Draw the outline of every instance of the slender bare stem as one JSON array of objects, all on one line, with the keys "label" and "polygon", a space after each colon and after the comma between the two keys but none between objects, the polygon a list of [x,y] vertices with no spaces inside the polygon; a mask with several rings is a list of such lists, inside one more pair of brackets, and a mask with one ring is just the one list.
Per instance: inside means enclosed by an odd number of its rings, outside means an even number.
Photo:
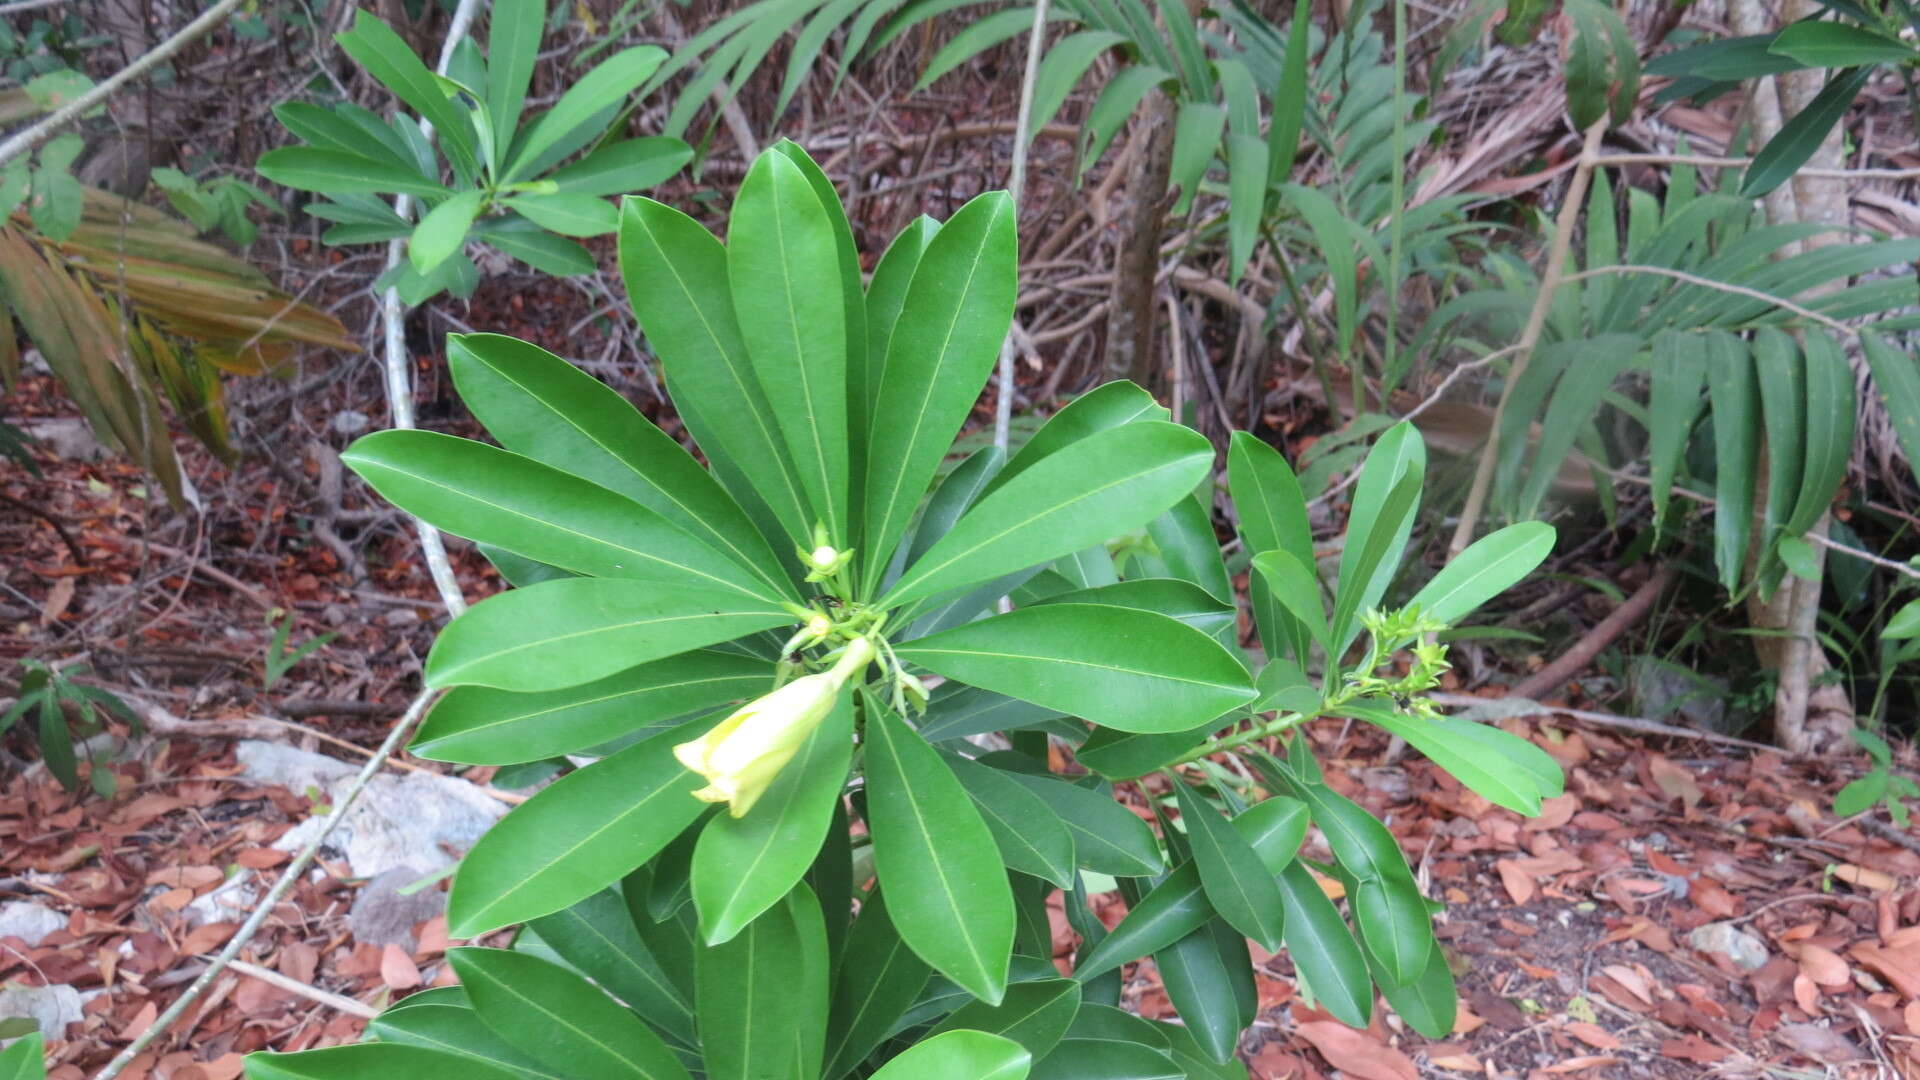
[{"label": "slender bare stem", "polygon": [[[1048,16],[1049,0],[1037,0],[1034,9],[1016,122],[1013,137],[1010,190],[1016,221],[1024,193],[1027,154],[1037,74]],[[1003,343],[998,362],[995,414],[994,445],[1004,453],[1008,449],[1014,382],[1015,345],[1011,331]]]},{"label": "slender bare stem", "polygon": [[[172,57],[185,46],[220,24],[244,0],[220,0],[173,35],[119,71],[33,125],[0,143],[0,167],[37,147],[70,123],[103,104],[123,87]],[[14,4],[6,6],[13,10],[26,10],[23,5]]]},{"label": "slender bare stem", "polygon": [[1490,488],[1500,449],[1500,428],[1514,387],[1521,381],[1543,331],[1552,300],[1563,279],[1573,233],[1580,216],[1606,125],[1605,116],[1587,129],[1583,147],[1556,223],[1549,254],[1544,268],[1537,295],[1521,337],[1516,344],[1516,356],[1507,377],[1492,420],[1473,480],[1450,545],[1450,558],[1456,557],[1471,543]]}]

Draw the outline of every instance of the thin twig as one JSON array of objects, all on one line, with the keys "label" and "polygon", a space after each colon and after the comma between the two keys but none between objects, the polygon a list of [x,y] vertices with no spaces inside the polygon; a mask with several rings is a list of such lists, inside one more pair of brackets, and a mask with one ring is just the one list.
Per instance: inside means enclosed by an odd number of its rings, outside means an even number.
[{"label": "thin twig", "polygon": [[1560,278],[1562,284],[1604,275],[1621,275],[1642,273],[1670,278],[1690,284],[1745,297],[1773,305],[1817,323],[1831,330],[1851,336],[1857,336],[1860,331],[1835,319],[1779,296],[1743,286],[1719,281],[1676,269],[1644,264],[1618,264],[1585,270]]},{"label": "thin twig", "polygon": [[357,1000],[317,988],[266,967],[235,959],[228,962],[226,966],[234,971],[267,983],[343,1013],[370,1020],[380,1015],[378,1010]]},{"label": "thin twig", "polygon": [[265,925],[267,919],[311,865],[321,847],[345,817],[375,775],[425,712],[438,692],[429,688],[417,695],[376,752],[353,779],[313,837],[301,848],[246,920],[208,967],[163,1013],[97,1074],[93,1080],[112,1080],[187,1011]]},{"label": "thin twig", "polygon": [[1708,730],[1676,726],[1636,717],[1544,704],[1520,697],[1484,698],[1461,694],[1436,692],[1428,694],[1436,703],[1453,707],[1476,707],[1498,702],[1506,706],[1533,706],[1533,712],[1524,712],[1517,715],[1563,715],[1589,723],[1647,734],[1654,734],[1678,738],[1697,739],[1762,751],[1778,751],[1778,747]]},{"label": "thin twig", "polygon": [[[1753,158],[1653,153],[1607,154],[1595,160],[1596,167],[1610,167],[1634,164],[1656,164],[1689,165],[1700,167],[1745,167],[1752,164]],[[1837,169],[1806,166],[1796,170],[1795,176],[1837,179],[1869,179],[1902,180],[1920,178],[1920,168],[1895,169],[1889,168],[1871,168]]]},{"label": "thin twig", "polygon": [[[396,285],[388,287],[381,297],[381,315],[384,333],[385,384],[393,429],[411,429],[415,427],[410,367],[404,329],[405,308]],[[451,567],[440,532],[421,518],[412,515],[423,558],[449,615],[457,616],[467,609],[463,593]],[[435,72],[446,75],[459,42],[463,39],[479,7],[477,0],[461,0],[446,34]],[[386,261],[386,273],[394,273],[404,255],[406,244],[404,237],[390,240]],[[395,197],[393,212],[403,220],[409,216],[413,201],[410,195],[403,193]],[[423,117],[418,122],[423,136],[430,145],[435,137],[432,124]]]},{"label": "thin twig", "polygon": [[9,15],[58,6],[66,3],[70,0],[16,0],[16,2],[0,4],[0,16]]},{"label": "thin twig", "polygon": [[[1028,143],[1037,74],[1048,16],[1049,0],[1036,0],[1014,132],[1009,185],[1016,225],[1024,193]],[[1011,410],[1014,388],[1015,347],[1011,330],[1003,342],[998,362],[995,412],[994,445],[1005,454],[1009,447]]]},{"label": "thin twig", "polygon": [[1542,332],[1555,294],[1562,281],[1574,231],[1579,219],[1606,124],[1604,116],[1587,129],[1583,146],[1554,230],[1550,251],[1542,274],[1536,299],[1521,337],[1516,344],[1516,358],[1506,378],[1468,494],[1450,544],[1449,558],[1457,557],[1472,540],[1491,485],[1500,447],[1500,428],[1515,386],[1520,383]]},{"label": "thin twig", "polygon": [[103,104],[123,87],[172,57],[187,45],[221,23],[244,0],[220,0],[179,31],[116,73],[27,129],[13,136],[0,146],[0,167],[34,149],[70,123]]},{"label": "thin twig", "polygon": [[1590,630],[1570,649],[1538,671],[1513,686],[1510,692],[1513,696],[1532,699],[1559,689],[1570,679],[1584,669],[1604,649],[1647,616],[1665,588],[1676,576],[1676,567],[1669,563],[1662,566],[1636,591]]}]

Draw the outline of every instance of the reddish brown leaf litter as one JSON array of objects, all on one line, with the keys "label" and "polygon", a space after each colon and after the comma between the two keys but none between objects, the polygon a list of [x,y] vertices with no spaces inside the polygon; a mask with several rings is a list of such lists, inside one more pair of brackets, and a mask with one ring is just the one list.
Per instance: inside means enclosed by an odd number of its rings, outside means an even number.
[{"label": "reddish brown leaf litter", "polygon": [[[1426,1041],[1383,1012],[1365,1032],[1343,1028],[1303,998],[1286,955],[1257,954],[1262,1015],[1241,1046],[1255,1078],[1656,1077],[1920,1074],[1920,855],[1861,822],[1836,820],[1828,808],[1853,763],[1806,762],[1541,718],[1502,725],[1539,743],[1568,770],[1568,790],[1531,821],[1490,805],[1414,754],[1389,761],[1387,740],[1366,727],[1327,720],[1310,729],[1332,784],[1389,822],[1433,895],[1448,904],[1439,935],[1460,980],[1461,1023],[1446,1040]],[[44,462],[47,480],[5,484],[10,496],[39,500],[74,538],[79,559],[46,520],[0,514],[8,605],[0,656],[90,663],[103,681],[198,725],[256,725],[276,713],[304,727],[266,724],[275,737],[358,761],[348,746],[373,746],[416,681],[437,608],[403,531],[389,525],[363,543],[369,579],[356,581],[263,464],[230,473],[187,451],[197,482],[237,494],[195,525],[153,511],[138,474],[112,463]],[[271,880],[288,856],[273,843],[320,811],[312,793],[243,782],[228,739],[169,735],[112,764],[115,798],[71,797],[37,767],[0,790],[0,902],[43,904],[65,922],[38,942],[0,939],[0,979],[24,987],[71,986],[81,1015],[50,1048],[56,1078],[88,1076],[155,1020],[246,914],[207,899],[242,874]],[[411,948],[355,941],[346,916],[363,885],[326,852],[240,956],[299,985],[379,1007],[417,988],[449,982],[443,919],[414,925]],[[231,971],[124,1075],[179,1080],[234,1078],[247,1051],[317,1047],[358,1038],[364,1022],[295,991]],[[294,642],[331,630],[340,637],[268,692],[260,677],[271,606],[294,613]],[[1129,968],[1126,1003],[1149,1017],[1174,1018],[1150,963]],[[475,596],[492,591],[484,561],[460,546],[454,555]],[[1056,910],[1056,945],[1064,961],[1076,942]],[[1125,913],[1117,895],[1097,899],[1109,925]]]}]

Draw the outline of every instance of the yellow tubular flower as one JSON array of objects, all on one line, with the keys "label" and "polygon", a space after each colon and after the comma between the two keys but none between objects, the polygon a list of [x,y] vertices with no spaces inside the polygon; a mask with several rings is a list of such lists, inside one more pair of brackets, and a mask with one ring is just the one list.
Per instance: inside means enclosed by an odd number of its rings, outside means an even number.
[{"label": "yellow tubular flower", "polygon": [[730,815],[737,818],[745,815],[834,707],[845,684],[859,674],[874,657],[874,648],[864,637],[851,642],[832,670],[803,676],[739,708],[699,738],[675,747],[674,754],[686,767],[707,779],[708,786],[692,794],[706,802],[728,802]]}]

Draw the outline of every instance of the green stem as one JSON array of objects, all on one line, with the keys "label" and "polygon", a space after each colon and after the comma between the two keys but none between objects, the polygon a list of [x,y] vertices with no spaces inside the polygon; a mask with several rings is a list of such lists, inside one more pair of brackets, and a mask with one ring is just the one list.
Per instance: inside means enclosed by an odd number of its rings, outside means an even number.
[{"label": "green stem", "polygon": [[1172,762],[1167,768],[1173,768],[1190,763],[1223,751],[1232,750],[1260,739],[1282,734],[1299,725],[1319,717],[1324,710],[1311,713],[1286,713],[1242,731],[1218,737]]}]

